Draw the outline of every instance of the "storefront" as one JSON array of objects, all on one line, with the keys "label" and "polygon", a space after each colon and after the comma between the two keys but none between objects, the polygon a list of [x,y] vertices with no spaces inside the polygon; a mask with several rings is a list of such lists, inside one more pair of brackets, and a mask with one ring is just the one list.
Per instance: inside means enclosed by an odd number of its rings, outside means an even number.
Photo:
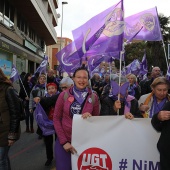
[{"label": "storefront", "polygon": [[0,37],[0,68],[4,71],[7,76],[9,76],[11,72],[12,65],[13,63],[16,67],[19,73],[19,74],[24,71],[25,72],[29,72],[34,73],[37,66],[42,60],[42,57],[41,57],[34,53],[29,50],[28,50],[9,40],[4,37]]}]

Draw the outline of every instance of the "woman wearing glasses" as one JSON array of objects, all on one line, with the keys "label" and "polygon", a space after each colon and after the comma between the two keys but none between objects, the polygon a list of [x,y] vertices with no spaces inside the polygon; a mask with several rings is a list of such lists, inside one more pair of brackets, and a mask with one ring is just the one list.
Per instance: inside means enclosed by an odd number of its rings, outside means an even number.
[{"label": "woman wearing glasses", "polygon": [[71,142],[72,130],[72,121],[74,114],[81,114],[83,119],[91,116],[95,116],[99,115],[99,103],[98,98],[96,94],[92,93],[91,89],[86,86],[88,86],[89,74],[86,68],[82,67],[76,70],[73,75],[74,86],[62,92],[58,98],[58,99],[55,106],[54,116],[53,118],[55,130],[58,138],[57,137],[55,147],[56,169],[59,170],[71,170],[71,152],[72,154],[76,153],[76,149],[72,146]]}]

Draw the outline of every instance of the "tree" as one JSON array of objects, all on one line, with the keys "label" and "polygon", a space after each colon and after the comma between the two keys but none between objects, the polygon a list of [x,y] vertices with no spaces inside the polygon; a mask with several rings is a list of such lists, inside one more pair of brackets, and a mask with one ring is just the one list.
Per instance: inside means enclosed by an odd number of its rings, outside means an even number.
[{"label": "tree", "polygon": [[[167,69],[166,64],[165,56],[164,52],[163,45],[162,41],[149,41],[145,42],[141,41],[142,42],[135,42],[134,40],[134,42],[125,46],[125,58],[126,65],[127,65],[135,59],[139,59],[141,61],[142,58],[144,54],[144,50],[146,50],[146,54],[147,58],[149,71],[151,71],[152,66],[159,66],[164,73],[165,74]],[[162,14],[160,14],[159,17],[160,24],[161,30],[163,37],[164,42],[166,51],[167,53],[167,44],[170,43],[170,25],[169,27],[170,21],[170,17],[166,17]]]}]

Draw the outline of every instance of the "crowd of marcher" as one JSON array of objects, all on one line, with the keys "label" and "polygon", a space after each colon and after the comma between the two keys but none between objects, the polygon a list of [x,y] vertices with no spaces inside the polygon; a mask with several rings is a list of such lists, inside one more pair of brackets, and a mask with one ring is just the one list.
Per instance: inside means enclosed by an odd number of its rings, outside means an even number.
[{"label": "crowd of marcher", "polygon": [[[139,79],[133,74],[129,74],[125,76],[121,76],[118,74],[105,74],[102,78],[100,74],[96,73],[90,78],[89,72],[84,65],[75,71],[72,77],[59,77],[54,74],[54,70],[50,69],[48,70],[47,74],[36,74],[33,76],[29,73],[22,73],[21,77],[19,97],[22,98],[26,113],[25,120],[25,129],[26,133],[34,133],[36,128],[36,132],[38,135],[38,139],[44,139],[46,150],[47,161],[45,162],[45,166],[49,166],[54,158],[53,153],[54,152],[57,170],[71,170],[71,155],[77,152],[75,147],[71,145],[72,129],[72,122],[74,114],[81,114],[83,119],[93,116],[120,115],[124,115],[126,119],[141,118],[151,118],[153,127],[158,131],[163,132],[158,143],[158,149],[160,152],[160,160],[161,170],[170,170],[170,164],[168,160],[170,152],[168,145],[170,141],[169,133],[170,131],[170,97],[168,93],[169,87],[169,82],[165,77],[161,75],[161,71],[159,67],[153,67],[152,71],[148,73],[145,79],[139,81]],[[10,166],[8,155],[9,148],[19,139],[20,130],[19,109],[19,101],[18,103],[16,92],[9,80],[0,69],[0,153],[0,169],[9,170]],[[54,133],[50,132],[49,133],[45,132],[42,124],[41,119],[36,119],[37,127],[34,126],[34,116],[35,118],[37,104],[41,105],[45,112],[49,123],[52,122],[52,128],[54,129]],[[53,148],[53,143],[55,137],[55,148]]]}]

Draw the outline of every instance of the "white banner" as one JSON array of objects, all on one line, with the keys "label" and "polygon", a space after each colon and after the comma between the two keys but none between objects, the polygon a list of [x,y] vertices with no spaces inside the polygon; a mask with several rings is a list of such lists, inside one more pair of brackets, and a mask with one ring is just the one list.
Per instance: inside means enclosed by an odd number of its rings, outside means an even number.
[{"label": "white banner", "polygon": [[159,170],[159,153],[157,149],[157,142],[159,138],[160,134],[156,132],[153,128],[151,124],[151,119],[138,119],[136,118],[132,120],[126,119],[122,116],[94,116],[87,119],[82,119],[80,115],[74,115],[73,123],[72,144],[79,153],[72,155],[72,170]]}]

